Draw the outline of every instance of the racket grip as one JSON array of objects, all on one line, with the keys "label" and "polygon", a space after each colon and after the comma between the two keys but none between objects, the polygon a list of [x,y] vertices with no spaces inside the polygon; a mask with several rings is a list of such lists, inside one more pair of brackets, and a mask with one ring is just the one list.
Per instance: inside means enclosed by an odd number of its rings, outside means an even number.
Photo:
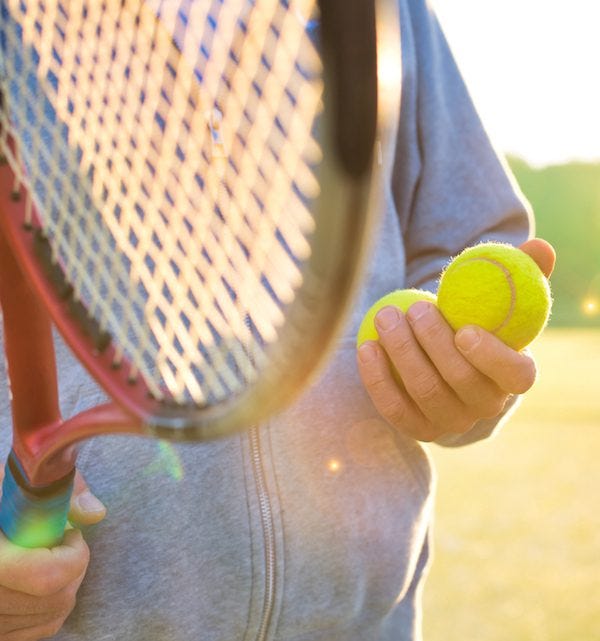
[{"label": "racket grip", "polygon": [[73,486],[75,470],[59,480],[44,488],[36,488],[29,486],[14,455],[10,453],[6,467],[0,503],[0,528],[11,542],[25,548],[53,547],[61,542],[64,534]]}]

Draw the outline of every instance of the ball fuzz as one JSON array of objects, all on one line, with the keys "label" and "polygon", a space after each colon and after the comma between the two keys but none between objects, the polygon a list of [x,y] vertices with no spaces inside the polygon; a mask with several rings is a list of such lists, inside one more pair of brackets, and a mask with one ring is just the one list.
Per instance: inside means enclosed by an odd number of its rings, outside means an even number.
[{"label": "ball fuzz", "polygon": [[357,334],[357,346],[368,340],[378,340],[379,336],[375,327],[374,320],[378,311],[384,307],[389,306],[393,306],[398,307],[401,311],[406,312],[411,305],[418,301],[424,300],[436,304],[436,296],[430,292],[424,290],[414,289],[403,289],[394,291],[385,295],[373,304],[366,313],[362,321]]},{"label": "ball fuzz", "polygon": [[438,292],[438,308],[455,331],[467,324],[475,324],[494,334],[513,349],[520,350],[530,343],[544,328],[549,318],[551,307],[551,295],[548,281],[534,260],[524,252],[512,246],[499,243],[484,243],[466,249],[449,264],[441,276]]}]

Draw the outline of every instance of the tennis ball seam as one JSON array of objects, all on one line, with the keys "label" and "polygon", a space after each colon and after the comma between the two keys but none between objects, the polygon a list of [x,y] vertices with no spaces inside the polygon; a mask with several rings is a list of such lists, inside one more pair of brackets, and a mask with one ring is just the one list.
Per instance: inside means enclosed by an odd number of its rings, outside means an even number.
[{"label": "tennis ball seam", "polygon": [[499,261],[490,258],[488,257],[480,256],[469,259],[464,262],[472,262],[485,261],[497,267],[503,272],[510,290],[510,303],[509,308],[505,317],[499,325],[491,330],[490,331],[495,334],[502,330],[510,321],[514,312],[516,304],[516,287],[510,271],[504,264]]}]

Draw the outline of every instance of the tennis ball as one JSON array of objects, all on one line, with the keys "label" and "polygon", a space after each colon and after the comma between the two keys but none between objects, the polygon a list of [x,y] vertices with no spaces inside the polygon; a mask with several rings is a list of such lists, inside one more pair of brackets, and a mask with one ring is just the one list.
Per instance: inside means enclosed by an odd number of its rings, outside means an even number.
[{"label": "tennis ball", "polygon": [[438,307],[448,322],[455,331],[467,324],[475,324],[494,334],[513,349],[520,350],[530,343],[545,327],[551,311],[551,295],[548,281],[534,260],[524,252],[510,245],[498,243],[482,243],[465,250],[449,263],[441,276],[438,291]]},{"label": "tennis ball", "polygon": [[387,306],[393,306],[398,307],[401,311],[406,312],[411,305],[417,301],[424,300],[436,304],[436,296],[428,291],[416,289],[402,289],[391,292],[385,295],[374,303],[365,314],[357,333],[357,347],[367,340],[378,340],[379,336],[374,323],[375,316],[380,309]]}]

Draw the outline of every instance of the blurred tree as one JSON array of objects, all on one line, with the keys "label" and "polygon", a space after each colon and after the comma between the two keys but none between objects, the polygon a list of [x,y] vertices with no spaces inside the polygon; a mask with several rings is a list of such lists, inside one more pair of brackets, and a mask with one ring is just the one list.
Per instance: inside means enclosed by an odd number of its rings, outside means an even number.
[{"label": "blurred tree", "polygon": [[523,160],[511,157],[509,163],[522,190],[534,209],[536,221],[536,234],[552,243],[557,251],[557,265],[551,280],[554,302],[551,326],[600,326],[600,164],[586,163],[575,163],[537,168],[531,167]]}]

